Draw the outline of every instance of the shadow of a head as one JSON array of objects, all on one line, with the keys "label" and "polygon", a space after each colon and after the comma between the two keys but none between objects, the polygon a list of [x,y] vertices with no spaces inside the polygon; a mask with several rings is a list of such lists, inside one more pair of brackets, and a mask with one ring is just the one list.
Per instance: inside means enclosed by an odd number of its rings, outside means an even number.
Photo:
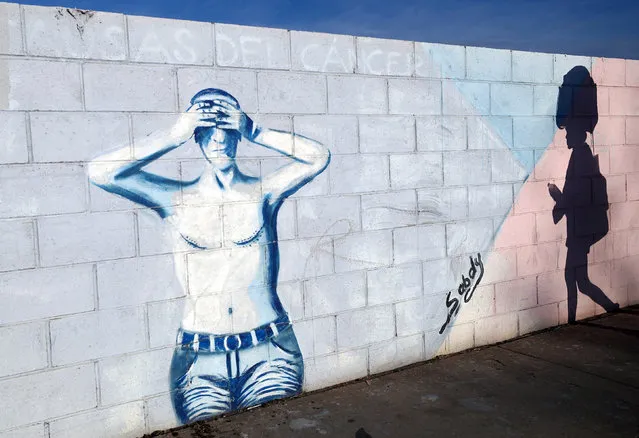
[{"label": "shadow of a head", "polygon": [[597,94],[597,88],[587,68],[583,66],[576,66],[564,75],[563,82],[559,89],[556,117],[556,123],[558,128],[566,130],[566,137],[568,148],[584,145],[588,131],[592,134],[598,121]]}]

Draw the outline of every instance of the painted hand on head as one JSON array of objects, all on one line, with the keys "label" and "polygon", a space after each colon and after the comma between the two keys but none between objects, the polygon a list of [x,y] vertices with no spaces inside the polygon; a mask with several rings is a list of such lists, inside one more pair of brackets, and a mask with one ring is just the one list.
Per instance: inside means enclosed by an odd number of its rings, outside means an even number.
[{"label": "painted hand on head", "polygon": [[214,100],[211,106],[202,110],[206,113],[214,115],[211,119],[215,122],[215,126],[220,129],[231,130],[236,130],[244,137],[251,141],[255,134],[253,121],[241,110],[235,107],[226,101],[220,100]]},{"label": "painted hand on head", "polygon": [[195,129],[199,127],[206,128],[215,127],[217,126],[217,122],[211,118],[211,114],[206,109],[210,108],[210,104],[203,102],[197,102],[190,107],[186,112],[181,114],[174,126],[171,129],[170,134],[176,144],[180,145],[184,143],[194,135]]}]

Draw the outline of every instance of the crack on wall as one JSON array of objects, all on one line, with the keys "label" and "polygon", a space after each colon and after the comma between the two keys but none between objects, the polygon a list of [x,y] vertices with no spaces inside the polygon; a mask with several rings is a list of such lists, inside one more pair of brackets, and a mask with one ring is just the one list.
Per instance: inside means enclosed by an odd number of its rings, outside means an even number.
[{"label": "crack on wall", "polygon": [[65,13],[72,17],[73,20],[76,21],[76,28],[82,37],[84,33],[85,27],[90,19],[95,15],[94,11],[78,9],[64,8],[56,8],[55,18],[59,20],[63,17]]}]

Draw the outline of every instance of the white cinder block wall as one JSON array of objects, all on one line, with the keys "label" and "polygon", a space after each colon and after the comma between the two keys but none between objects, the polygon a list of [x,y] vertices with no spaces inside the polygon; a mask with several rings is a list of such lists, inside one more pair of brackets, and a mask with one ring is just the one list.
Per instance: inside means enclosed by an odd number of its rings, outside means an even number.
[{"label": "white cinder block wall", "polygon": [[[518,52],[141,17],[0,3],[0,413],[0,437],[134,436],[177,425],[169,397],[168,372],[188,279],[176,275],[176,266],[188,263],[187,277],[197,276],[198,255],[188,246],[172,247],[159,219],[146,210],[89,184],[86,163],[102,152],[127,144],[134,155],[140,139],[171,123],[198,90],[212,86],[230,91],[259,125],[301,134],[324,143],[333,154],[328,169],[283,204],[278,223],[281,257],[278,291],[292,320],[305,359],[305,390],[313,390],[453,352],[508,339],[566,321],[566,289],[563,279],[566,225],[553,225],[547,183],[563,184],[570,152],[554,122],[558,90],[565,73],[578,64],[589,69],[598,85],[599,123],[591,142],[608,185],[610,233],[590,251],[590,276],[609,297],[623,306],[639,302],[637,267],[639,245],[639,61]],[[484,260],[485,274],[473,296],[441,336],[438,331],[447,318],[446,293],[456,288],[477,252]],[[196,145],[182,147],[153,164],[153,171],[174,178],[195,178],[203,169],[203,158]],[[248,175],[265,175],[285,163],[277,153],[242,142],[238,150],[238,164]],[[581,294],[577,316],[583,318],[603,311]],[[220,216],[216,237],[223,246],[231,226]]]}]

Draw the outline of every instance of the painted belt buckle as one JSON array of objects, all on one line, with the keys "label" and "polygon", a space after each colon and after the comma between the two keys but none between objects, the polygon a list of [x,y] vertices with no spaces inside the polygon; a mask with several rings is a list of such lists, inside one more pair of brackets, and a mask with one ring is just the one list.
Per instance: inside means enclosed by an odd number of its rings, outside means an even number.
[{"label": "painted belt buckle", "polygon": [[[224,337],[224,345],[225,351],[232,351],[236,350],[240,348],[242,343],[240,336],[237,334],[233,335]],[[234,345],[229,346],[229,339],[235,341],[231,343]]]}]

